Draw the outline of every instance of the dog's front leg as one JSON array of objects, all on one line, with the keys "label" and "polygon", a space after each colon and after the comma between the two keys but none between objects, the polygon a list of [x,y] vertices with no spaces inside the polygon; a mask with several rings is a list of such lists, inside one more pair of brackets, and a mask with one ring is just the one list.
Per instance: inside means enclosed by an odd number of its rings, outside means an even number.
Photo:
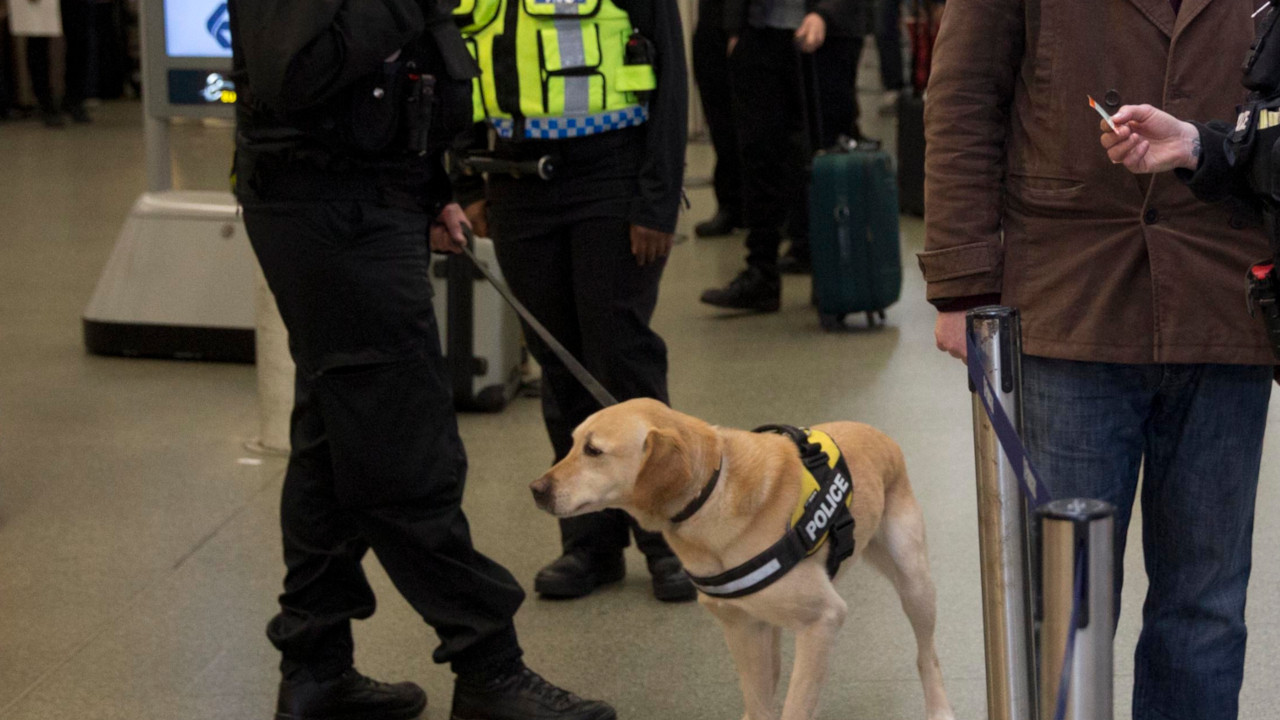
[{"label": "dog's front leg", "polygon": [[739,676],[744,700],[745,720],[772,720],[776,718],[775,699],[780,673],[780,629],[754,618],[738,608],[720,601],[705,603],[722,626],[729,649]]},{"label": "dog's front leg", "polygon": [[820,607],[814,613],[814,619],[796,629],[796,646],[795,661],[783,709],[782,720],[811,720],[815,715],[821,691],[825,681],[829,657],[836,635],[842,626],[847,612],[847,605],[828,584],[823,595]]}]

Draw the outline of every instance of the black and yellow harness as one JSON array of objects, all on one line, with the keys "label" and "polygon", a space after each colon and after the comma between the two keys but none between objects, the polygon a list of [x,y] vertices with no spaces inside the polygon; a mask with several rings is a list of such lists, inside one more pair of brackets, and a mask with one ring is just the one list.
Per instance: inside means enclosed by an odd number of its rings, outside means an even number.
[{"label": "black and yellow harness", "polygon": [[[693,584],[704,594],[721,598],[736,598],[757,592],[777,581],[803,560],[818,551],[829,539],[831,546],[826,565],[828,575],[833,577],[842,562],[853,554],[855,521],[850,510],[853,494],[852,477],[835,441],[824,432],[781,425],[766,425],[754,432],[770,432],[788,436],[798,447],[803,466],[800,498],[784,536],[769,548],[745,563],[717,575],[705,577],[690,575]],[[716,485],[720,474],[718,469],[698,497],[672,519],[676,524],[688,519],[707,501]]]}]

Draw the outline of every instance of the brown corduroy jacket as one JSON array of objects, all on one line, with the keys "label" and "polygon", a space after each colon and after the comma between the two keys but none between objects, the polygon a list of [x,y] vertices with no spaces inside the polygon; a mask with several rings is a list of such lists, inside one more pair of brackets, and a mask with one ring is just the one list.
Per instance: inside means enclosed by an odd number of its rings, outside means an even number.
[{"label": "brown corduroy jacket", "polygon": [[1124,104],[1150,103],[1186,120],[1231,119],[1244,99],[1240,68],[1253,38],[1255,4],[1247,0],[1184,0],[1176,14],[1169,0],[956,0],[947,3],[937,43],[926,105],[926,246],[919,258],[931,303],[994,294],[1023,313],[1023,348],[1031,355],[1100,362],[1274,364],[1260,322],[1247,315],[1244,291],[1246,269],[1271,253],[1257,217],[1240,205],[1202,204],[1171,174],[1136,176],[1109,161],[1099,142],[1099,117],[1086,101],[1090,94],[1111,113]]}]

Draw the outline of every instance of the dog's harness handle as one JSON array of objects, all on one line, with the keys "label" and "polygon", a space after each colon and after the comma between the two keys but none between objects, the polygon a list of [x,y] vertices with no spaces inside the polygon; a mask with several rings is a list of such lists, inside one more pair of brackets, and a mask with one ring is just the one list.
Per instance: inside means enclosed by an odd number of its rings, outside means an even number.
[{"label": "dog's harness handle", "polygon": [[[735,598],[758,592],[779,579],[829,540],[831,544],[826,564],[828,575],[833,577],[843,561],[853,554],[855,547],[855,522],[849,507],[853,495],[852,479],[842,454],[831,438],[823,433],[784,425],[769,425],[758,428],[754,432],[771,432],[784,435],[796,443],[805,469],[817,482],[818,489],[803,499],[803,510],[779,541],[745,563],[714,576],[689,576],[692,582],[703,594],[723,598]],[[834,464],[821,442],[822,438],[828,440],[835,455]]]}]

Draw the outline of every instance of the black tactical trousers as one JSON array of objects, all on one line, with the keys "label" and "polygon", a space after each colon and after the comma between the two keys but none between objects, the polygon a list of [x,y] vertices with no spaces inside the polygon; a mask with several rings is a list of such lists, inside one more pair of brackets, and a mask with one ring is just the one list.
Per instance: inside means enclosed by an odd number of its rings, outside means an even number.
[{"label": "black tactical trousers", "polygon": [[292,450],[280,505],[286,573],[280,613],[269,623],[268,636],[283,655],[281,670],[289,677],[302,671],[320,679],[340,673],[352,664],[351,619],[371,616],[376,601],[360,565],[371,547],[399,591],[434,629],[441,640],[433,659],[452,663],[455,672],[479,671],[521,656],[511,618],[525,595],[510,573],[474,549],[461,503],[467,466],[440,351],[428,277],[427,215],[359,201],[247,203],[243,213],[249,236],[288,329],[291,352],[297,364],[297,392],[292,422]]},{"label": "black tactical trousers", "polygon": [[748,26],[743,29],[736,47],[729,59],[734,119],[736,124],[743,179],[743,199],[746,211],[748,263],[775,273],[782,226],[790,214],[797,213],[807,191],[806,169],[809,141],[806,120],[806,100],[799,54],[792,31]]},{"label": "black tactical trousers", "polygon": [[[499,262],[510,288],[548,330],[620,401],[644,396],[668,402],[666,344],[650,326],[666,258],[641,268],[630,251],[629,209],[638,193],[637,179],[644,154],[646,127],[607,132],[582,138],[499,144],[502,151],[527,159],[551,152],[560,160],[556,177],[551,181],[495,175],[488,180],[489,216]],[[543,370],[542,395],[544,421],[557,461],[572,449],[572,429],[601,407],[542,341],[526,328],[526,341]],[[628,545],[632,533],[641,551],[650,559],[672,555],[661,535],[641,530],[627,514],[617,509],[560,520],[563,550],[616,554]]]},{"label": "black tactical trousers", "polygon": [[730,86],[730,67],[727,55],[728,35],[722,28],[720,14],[715,12],[711,3],[702,2],[699,20],[693,35],[691,50],[692,66],[710,137],[716,156],[713,180],[713,186],[719,209],[732,214],[736,221],[741,222],[744,216],[742,193],[742,173]]}]

